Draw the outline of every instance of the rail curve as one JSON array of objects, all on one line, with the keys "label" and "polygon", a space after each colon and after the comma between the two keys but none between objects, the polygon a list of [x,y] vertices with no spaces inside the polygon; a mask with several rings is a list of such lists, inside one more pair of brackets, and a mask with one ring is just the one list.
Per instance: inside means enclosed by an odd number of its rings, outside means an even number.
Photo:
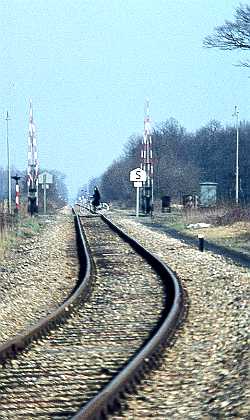
[{"label": "rail curve", "polygon": [[[146,372],[150,370],[155,364],[160,356],[163,348],[166,344],[166,341],[171,337],[182,317],[184,310],[184,298],[182,289],[177,279],[171,270],[156,257],[140,245],[137,241],[130,237],[119,228],[106,217],[102,214],[99,218],[115,232],[149,263],[160,276],[168,291],[167,307],[164,311],[164,315],[154,331],[154,335],[147,339],[142,346],[129,361],[122,370],[115,373],[101,391],[88,402],[73,418],[76,419],[98,419],[113,411],[121,399],[127,392],[131,392]],[[89,293],[91,286],[91,257],[89,256],[88,249],[79,217],[74,214],[80,260],[80,274],[78,287],[64,304],[57,310],[42,320],[32,328],[0,347],[0,362],[5,363],[8,359],[12,359],[15,355],[26,347],[32,342],[47,335],[50,330],[55,328],[66,320],[70,315],[80,305],[78,305]],[[78,400],[82,401],[81,392],[78,396]]]},{"label": "rail curve", "polygon": [[121,372],[117,374],[111,382],[95,397],[78,412],[73,418],[75,420],[91,420],[103,418],[113,411],[119,404],[119,400],[124,397],[126,393],[134,389],[136,385],[150,368],[154,366],[155,362],[161,355],[161,351],[173,334],[179,323],[184,312],[184,300],[183,291],[178,280],[170,268],[165,265],[160,259],[147,250],[134,239],[128,235],[105,216],[102,213],[100,216],[105,223],[135,249],[141,256],[147,260],[161,277],[168,290],[168,310],[167,315],[152,338],[145,345],[141,350],[127,365]]}]

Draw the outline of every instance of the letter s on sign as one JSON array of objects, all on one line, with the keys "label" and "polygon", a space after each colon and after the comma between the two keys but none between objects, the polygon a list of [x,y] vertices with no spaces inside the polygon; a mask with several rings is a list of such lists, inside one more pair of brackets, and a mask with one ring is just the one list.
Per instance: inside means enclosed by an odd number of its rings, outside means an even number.
[{"label": "letter s on sign", "polygon": [[136,180],[138,180],[138,182],[141,178],[141,174],[140,170],[137,170],[136,173]]}]

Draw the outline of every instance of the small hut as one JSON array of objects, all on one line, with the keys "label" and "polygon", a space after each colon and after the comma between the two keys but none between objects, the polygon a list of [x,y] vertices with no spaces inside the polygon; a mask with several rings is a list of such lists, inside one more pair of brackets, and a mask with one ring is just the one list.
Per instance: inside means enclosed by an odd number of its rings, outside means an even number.
[{"label": "small hut", "polygon": [[200,183],[200,206],[203,207],[211,207],[216,206],[217,198],[217,185],[219,184],[212,182],[204,182]]}]

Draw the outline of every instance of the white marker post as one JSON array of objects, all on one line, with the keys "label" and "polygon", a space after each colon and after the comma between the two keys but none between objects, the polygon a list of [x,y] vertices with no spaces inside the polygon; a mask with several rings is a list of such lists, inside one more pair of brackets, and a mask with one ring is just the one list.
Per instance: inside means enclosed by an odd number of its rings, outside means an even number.
[{"label": "white marker post", "polygon": [[138,219],[139,215],[139,203],[140,191],[140,187],[142,187],[142,182],[145,182],[146,180],[146,172],[140,168],[136,168],[130,172],[130,181],[134,182],[134,186],[136,189],[136,216]]},{"label": "white marker post", "polygon": [[139,215],[139,209],[140,205],[139,207],[140,191],[140,187],[142,187],[142,182],[138,181],[136,182],[134,182],[134,186],[136,189],[136,216],[138,219]]}]

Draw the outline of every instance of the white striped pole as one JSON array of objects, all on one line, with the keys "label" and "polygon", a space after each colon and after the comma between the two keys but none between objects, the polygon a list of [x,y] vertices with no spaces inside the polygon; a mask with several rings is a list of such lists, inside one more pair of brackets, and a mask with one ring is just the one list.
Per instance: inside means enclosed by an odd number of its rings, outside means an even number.
[{"label": "white striped pole", "polygon": [[[28,145],[28,167],[27,171],[28,197],[30,211],[31,213],[38,211],[38,162],[37,145],[36,132],[35,125],[33,119],[33,112],[32,103],[30,100],[29,126]],[[34,201],[35,197],[35,206],[31,205]]]},{"label": "white striped pole", "polygon": [[16,207],[17,213],[20,209],[20,191],[19,186],[20,185],[16,184]]},{"label": "white striped pole", "polygon": [[15,191],[15,212],[17,215],[20,209],[20,190],[18,182],[19,181],[21,177],[16,174],[16,176],[12,176],[12,180],[13,178],[16,182]]}]

